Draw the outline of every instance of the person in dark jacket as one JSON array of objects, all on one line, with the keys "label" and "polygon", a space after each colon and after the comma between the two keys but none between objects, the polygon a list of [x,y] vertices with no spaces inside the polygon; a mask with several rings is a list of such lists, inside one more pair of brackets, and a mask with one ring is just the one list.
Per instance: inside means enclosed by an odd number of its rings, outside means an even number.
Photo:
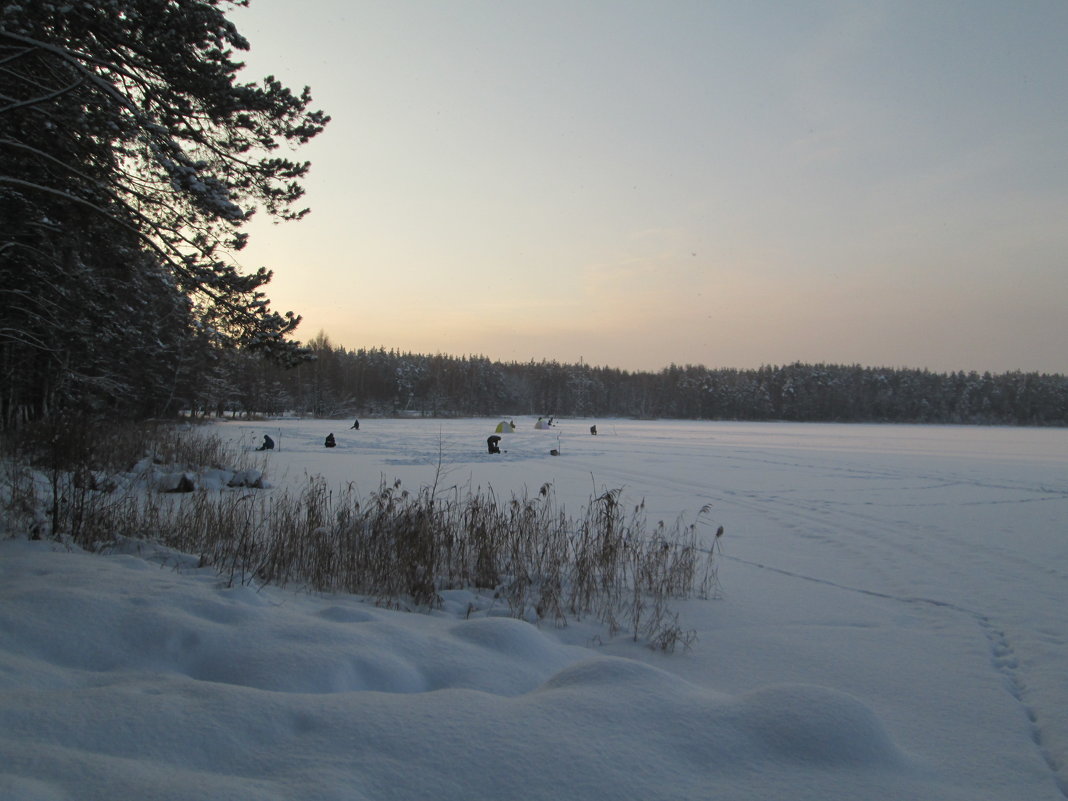
[{"label": "person in dark jacket", "polygon": [[492,435],[487,439],[488,453],[493,454],[497,454],[501,453],[499,446],[499,444],[501,437],[497,435]]},{"label": "person in dark jacket", "polygon": [[333,433],[327,435],[324,445],[328,448],[332,448],[336,446],[336,442]]},{"label": "person in dark jacket", "polygon": [[275,444],[272,438],[265,434],[264,437],[263,442],[260,447],[255,450],[259,451],[270,450],[274,449]]},{"label": "person in dark jacket", "polygon": [[354,430],[359,430],[360,426],[359,421],[360,420],[356,419],[350,429],[351,430],[356,429]]}]

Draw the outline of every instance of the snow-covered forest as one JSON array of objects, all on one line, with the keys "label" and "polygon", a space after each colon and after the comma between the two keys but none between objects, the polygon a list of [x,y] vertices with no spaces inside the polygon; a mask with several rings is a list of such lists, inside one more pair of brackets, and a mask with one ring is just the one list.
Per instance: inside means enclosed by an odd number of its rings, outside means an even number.
[{"label": "snow-covered forest", "polygon": [[421,355],[377,348],[352,350],[332,344],[322,333],[309,343],[313,360],[289,370],[233,352],[207,369],[181,401],[207,415],[232,411],[250,414],[275,414],[288,411],[319,417],[403,413],[436,416],[533,414],[567,416],[621,416],[646,418],[1053,425],[1068,425],[1068,378],[1058,375],[1013,372],[998,375],[960,372],[941,374],[923,370],[816,364],[795,364],[746,370],[675,364],[653,373],[544,360],[506,363],[479,356]]}]

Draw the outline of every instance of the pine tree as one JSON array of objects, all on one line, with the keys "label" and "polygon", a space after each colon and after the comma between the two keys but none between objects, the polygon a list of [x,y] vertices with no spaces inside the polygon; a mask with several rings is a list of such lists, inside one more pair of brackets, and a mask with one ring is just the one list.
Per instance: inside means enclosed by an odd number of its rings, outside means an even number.
[{"label": "pine tree", "polygon": [[[217,344],[264,351],[284,359],[300,356],[300,348],[286,339],[301,319],[292,313],[273,312],[262,289],[272,276],[264,267],[244,275],[231,259],[247,240],[241,228],[258,208],[282,220],[298,220],[308,211],[298,207],[309,164],[278,156],[280,146],[306,144],[330,119],[311,108],[310,90],[295,94],[271,76],[252,84],[236,80],[243,65],[232,56],[250,47],[223,12],[248,0],[67,0],[61,4],[41,1],[0,6],[0,376],[6,385],[0,400],[0,424],[47,415],[53,406],[89,398],[114,398],[116,388],[138,396],[136,405],[156,406],[175,390],[177,359],[186,339],[209,337]],[[140,363],[160,361],[159,375],[129,377],[131,339],[140,339]]]}]

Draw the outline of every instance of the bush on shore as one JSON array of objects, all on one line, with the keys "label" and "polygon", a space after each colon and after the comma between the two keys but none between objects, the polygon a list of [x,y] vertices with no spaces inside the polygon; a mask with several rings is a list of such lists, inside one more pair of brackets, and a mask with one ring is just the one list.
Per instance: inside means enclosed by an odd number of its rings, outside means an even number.
[{"label": "bush on shore", "polygon": [[164,426],[48,425],[3,442],[3,503],[11,535],[55,538],[98,552],[126,539],[148,539],[199,557],[202,565],[214,567],[229,583],[285,585],[318,592],[351,592],[400,609],[440,606],[445,590],[470,589],[521,619],[565,625],[570,619],[597,618],[613,636],[621,632],[667,652],[694,642],[694,632],[683,629],[668,602],[689,597],[709,598],[717,593],[716,549],[721,527],[709,543],[699,542],[698,529],[709,510],[703,507],[693,523],[647,525],[643,502],[629,507],[617,488],[592,497],[579,518],[568,517],[548,483],[535,492],[498,498],[493,490],[425,487],[413,493],[395,481],[362,498],[352,485],[332,489],[321,476],[310,477],[300,493],[227,485],[226,489],[183,492],[150,477],[160,474],[194,476],[231,467],[229,475],[253,473],[246,453],[237,453],[208,428]]}]

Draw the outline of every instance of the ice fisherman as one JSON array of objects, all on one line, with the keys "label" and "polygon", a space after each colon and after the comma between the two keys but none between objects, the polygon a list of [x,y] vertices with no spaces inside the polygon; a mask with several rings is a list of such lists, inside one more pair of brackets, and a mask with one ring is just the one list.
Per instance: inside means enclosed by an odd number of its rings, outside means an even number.
[{"label": "ice fisherman", "polygon": [[359,421],[360,420],[356,419],[350,429],[351,430],[356,429],[354,430],[359,430],[360,426]]},{"label": "ice fisherman", "polygon": [[328,448],[332,448],[336,446],[335,438],[332,432],[326,436],[324,445]]},{"label": "ice fisherman", "polygon": [[259,451],[270,450],[274,449],[275,444],[272,438],[265,434],[262,443],[260,447],[255,450]]},{"label": "ice fisherman", "polygon": [[487,438],[488,454],[496,454],[501,453],[499,445],[501,438],[499,435],[492,435]]}]

